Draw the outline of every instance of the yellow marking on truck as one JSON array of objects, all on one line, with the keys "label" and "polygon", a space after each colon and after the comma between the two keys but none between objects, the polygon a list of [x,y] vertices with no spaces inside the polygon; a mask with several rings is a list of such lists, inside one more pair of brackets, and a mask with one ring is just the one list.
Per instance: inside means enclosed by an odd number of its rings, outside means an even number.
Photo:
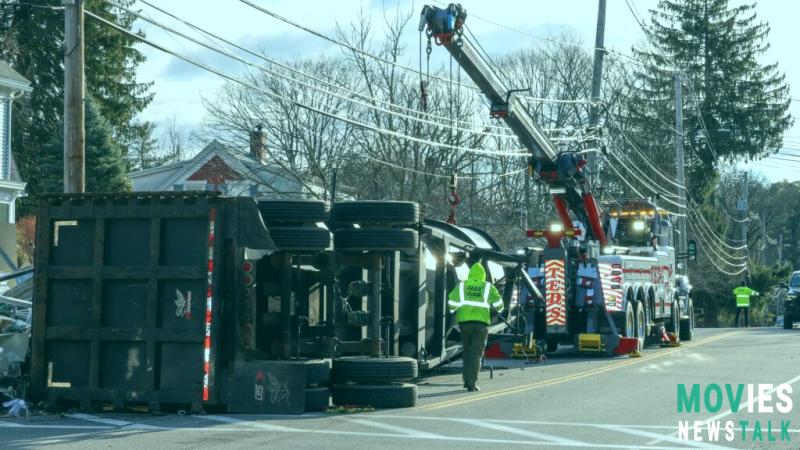
[{"label": "yellow marking on truck", "polygon": [[578,337],[578,351],[583,352],[587,351],[592,352],[603,352],[604,350],[602,343],[602,338],[600,334],[592,333],[581,333]]},{"label": "yellow marking on truck", "polygon": [[625,360],[598,368],[554,378],[520,386],[516,386],[498,390],[440,402],[420,407],[421,410],[435,410],[494,398],[563,383],[588,377],[594,375],[607,372],[669,355],[677,352],[709,343],[743,333],[743,331],[732,331],[713,336],[678,347],[638,358]]}]

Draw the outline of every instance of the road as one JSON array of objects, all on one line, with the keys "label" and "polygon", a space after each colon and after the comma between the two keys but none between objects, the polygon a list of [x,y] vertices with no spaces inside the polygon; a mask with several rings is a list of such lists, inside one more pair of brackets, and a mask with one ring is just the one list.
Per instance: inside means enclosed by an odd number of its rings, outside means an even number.
[{"label": "road", "polygon": [[[70,448],[86,450],[104,448],[311,448],[387,448],[408,450],[409,446],[445,448],[484,448],[495,445],[543,448],[617,448],[621,449],[658,448],[800,448],[800,330],[753,328],[745,330],[727,329],[698,329],[694,340],[674,348],[646,348],[641,357],[592,358],[576,355],[564,348],[544,363],[526,364],[521,361],[492,361],[493,379],[488,370],[481,373],[479,393],[465,393],[456,368],[445,369],[420,380],[420,403],[416,408],[349,415],[318,414],[301,416],[203,415],[192,416],[133,414],[102,414],[0,419],[0,448]],[[794,387],[792,411],[787,414],[748,412],[746,407],[732,413],[727,402],[719,410],[694,413],[677,413],[677,386],[681,383],[689,384],[789,383]],[[678,421],[735,421],[737,429],[733,441],[701,442],[683,440],[678,437]],[[763,425],[763,441],[753,440],[752,425],[757,419]],[[789,420],[790,442],[780,441],[780,422]],[[745,441],[741,440],[739,420],[749,420]],[[768,441],[766,420],[771,421],[776,442]]]}]

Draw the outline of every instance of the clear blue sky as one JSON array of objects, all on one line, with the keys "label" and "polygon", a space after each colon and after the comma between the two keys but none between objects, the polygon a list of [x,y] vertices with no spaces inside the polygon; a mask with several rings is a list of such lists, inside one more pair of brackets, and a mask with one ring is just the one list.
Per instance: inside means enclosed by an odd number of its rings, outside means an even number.
[{"label": "clear blue sky", "polygon": [[[483,18],[536,35],[549,36],[567,30],[582,38],[588,46],[594,42],[597,0],[506,0],[502,1],[462,0],[462,4],[473,17],[469,27],[489,53],[501,54],[534,44],[533,38],[501,28],[477,18]],[[271,56],[284,59],[339,52],[336,46],[314,36],[292,28],[237,1],[183,0],[156,1],[158,4],[189,21],[248,47],[262,49]],[[214,75],[202,71],[145,46],[140,46],[149,59],[140,67],[139,76],[142,81],[155,81],[155,100],[142,115],[143,119],[164,123],[173,116],[190,129],[199,127],[205,114],[201,99],[211,97],[224,82]],[[411,30],[415,29],[419,12],[425,3],[405,0],[339,0],[335,1],[311,0],[252,0],[277,13],[327,34],[332,34],[337,23],[346,25],[362,11],[373,19],[375,31],[381,33],[384,12],[393,15],[396,10],[413,13]],[[800,65],[797,55],[797,19],[800,15],[800,3],[777,0],[762,0],[756,5],[759,18],[769,23],[771,47],[763,62],[778,62],[790,85],[800,86]],[[608,0],[606,28],[606,47],[628,53],[632,45],[642,41],[643,34],[623,0]],[[241,70],[235,63],[141,22],[149,38],[178,51],[235,73]],[[800,162],[768,161],[746,165],[773,182],[783,179],[800,180]],[[406,36],[410,66],[416,66],[418,39],[414,31]],[[800,120],[787,134],[787,146],[800,148]],[[657,0],[634,0],[637,10],[648,19],[647,10],[657,5]],[[140,3],[143,11],[154,18],[187,30]],[[793,102],[791,112],[800,118],[800,102]],[[800,99],[800,87],[795,96]]]}]

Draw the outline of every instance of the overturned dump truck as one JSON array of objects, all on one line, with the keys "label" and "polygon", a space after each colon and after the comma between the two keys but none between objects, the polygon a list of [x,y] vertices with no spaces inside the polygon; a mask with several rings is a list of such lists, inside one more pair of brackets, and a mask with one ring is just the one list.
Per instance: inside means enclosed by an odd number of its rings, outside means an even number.
[{"label": "overturned dump truck", "polygon": [[[467,273],[470,262],[483,261],[491,280],[497,283],[509,308],[521,278],[535,290],[524,271],[520,256],[503,254],[495,242],[480,230],[421,219],[418,205],[408,202],[342,202],[334,205],[312,200],[273,200],[257,202],[252,198],[225,198],[215,193],[64,194],[42,198],[38,214],[32,333],[31,390],[33,399],[88,408],[101,405],[121,410],[131,408],[296,413],[327,408],[332,393],[334,404],[369,404],[376,407],[411,406],[416,400],[416,386],[403,382],[460,354],[458,330],[446,312],[446,295]],[[505,317],[491,328],[496,339],[510,339]]]}]

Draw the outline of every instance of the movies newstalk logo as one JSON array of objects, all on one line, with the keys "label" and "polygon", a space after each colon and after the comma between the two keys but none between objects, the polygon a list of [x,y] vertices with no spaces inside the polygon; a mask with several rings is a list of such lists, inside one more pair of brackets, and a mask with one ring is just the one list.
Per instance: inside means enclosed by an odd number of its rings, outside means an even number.
[{"label": "movies newstalk logo", "polygon": [[[677,384],[677,410],[679,414],[702,413],[718,414],[718,416],[703,420],[678,420],[678,438],[683,441],[726,442],[740,441],[756,444],[761,442],[768,443],[790,443],[790,420],[784,420],[778,416],[778,420],[760,420],[753,417],[748,419],[747,415],[770,414],[788,415],[793,411],[792,388],[790,384],[719,384],[713,383],[704,386],[697,384],[688,385],[684,384]],[[739,412],[738,418],[726,420],[725,416]]]}]

